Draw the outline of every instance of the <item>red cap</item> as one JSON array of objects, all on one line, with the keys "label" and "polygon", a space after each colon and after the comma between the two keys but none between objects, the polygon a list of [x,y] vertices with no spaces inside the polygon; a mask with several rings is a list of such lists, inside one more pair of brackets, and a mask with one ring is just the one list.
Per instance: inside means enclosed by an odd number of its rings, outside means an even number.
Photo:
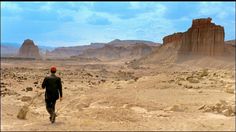
[{"label": "red cap", "polygon": [[51,67],[51,72],[54,73],[56,72],[56,67],[54,66]]}]

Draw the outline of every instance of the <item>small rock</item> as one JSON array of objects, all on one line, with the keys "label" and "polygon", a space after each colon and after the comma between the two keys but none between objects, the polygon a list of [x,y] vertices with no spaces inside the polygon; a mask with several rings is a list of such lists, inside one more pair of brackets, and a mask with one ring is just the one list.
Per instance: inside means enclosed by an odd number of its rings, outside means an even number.
[{"label": "small rock", "polygon": [[117,89],[121,89],[121,86],[119,85],[115,88]]},{"label": "small rock", "polygon": [[26,119],[27,112],[29,111],[29,107],[25,106],[22,107],[24,108],[21,108],[17,115],[17,118],[20,119]]},{"label": "small rock", "polygon": [[147,113],[147,110],[145,108],[134,106],[135,107],[131,107],[131,109],[138,113]]},{"label": "small rock", "polygon": [[38,84],[38,81],[37,81],[35,82],[34,83],[34,84]]},{"label": "small rock", "polygon": [[183,111],[180,107],[179,105],[173,105],[172,107],[168,107],[168,108],[164,110],[171,111],[175,111],[179,112]]},{"label": "small rock", "polygon": [[192,88],[196,89],[200,89],[200,87],[199,86],[195,86]]},{"label": "small rock", "polygon": [[169,80],[168,83],[173,83],[175,81],[173,80]]},{"label": "small rock", "polygon": [[221,112],[226,116],[230,116],[232,114],[229,109],[226,109]]},{"label": "small rock", "polygon": [[221,103],[216,103],[216,107],[219,108],[221,107]]},{"label": "small rock", "polygon": [[33,97],[27,96],[23,96],[21,99],[21,101],[26,102],[30,101],[32,98]]},{"label": "small rock", "polygon": [[195,78],[191,77],[187,77],[186,80],[187,80],[191,83],[200,83],[198,82],[200,81]]},{"label": "small rock", "polygon": [[134,79],[135,83],[139,78],[137,77],[135,77]]},{"label": "small rock", "polygon": [[232,94],[234,94],[235,90],[236,89],[231,88],[227,88],[226,87],[225,92]]},{"label": "small rock", "polygon": [[177,84],[181,86],[183,84],[181,82],[177,82],[179,83]]},{"label": "small rock", "polygon": [[124,108],[128,108],[128,105],[130,104],[125,104],[121,107]]},{"label": "small rock", "polygon": [[232,105],[231,108],[233,113],[236,113],[235,110],[235,105]]},{"label": "small rock", "polygon": [[185,89],[186,88],[190,89],[194,87],[191,85],[185,85]]},{"label": "small rock", "polygon": [[206,105],[202,105],[202,106],[197,109],[199,110],[203,110],[201,109],[205,108]]},{"label": "small rock", "polygon": [[26,92],[31,91],[34,89],[31,87],[27,87],[26,90]]},{"label": "small rock", "polygon": [[92,77],[94,76],[90,73],[88,73],[85,75]]},{"label": "small rock", "polygon": [[103,82],[103,83],[107,81],[103,79],[100,81]]},{"label": "small rock", "polygon": [[206,107],[204,110],[204,112],[211,112],[213,110],[209,107]]},{"label": "small rock", "polygon": [[223,105],[227,105],[227,102],[224,100],[220,100],[220,103]]},{"label": "small rock", "polygon": [[208,76],[209,72],[208,74],[208,69],[204,69],[201,74],[200,76],[202,77],[207,76]]},{"label": "small rock", "polygon": [[203,93],[203,91],[201,90],[199,90],[198,93]]},{"label": "small rock", "polygon": [[225,110],[226,108],[227,110],[227,106],[225,105],[221,105],[220,110],[221,111]]}]

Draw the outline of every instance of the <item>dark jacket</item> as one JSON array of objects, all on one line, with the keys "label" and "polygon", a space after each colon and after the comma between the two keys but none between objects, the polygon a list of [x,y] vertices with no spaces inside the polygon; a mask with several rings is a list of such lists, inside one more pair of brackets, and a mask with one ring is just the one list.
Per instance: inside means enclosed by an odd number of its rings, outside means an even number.
[{"label": "dark jacket", "polygon": [[59,93],[61,98],[62,96],[62,89],[61,78],[56,76],[55,74],[51,74],[50,76],[45,77],[43,82],[42,84],[42,88],[45,88],[46,86],[45,99],[53,100],[57,100],[59,97]]}]

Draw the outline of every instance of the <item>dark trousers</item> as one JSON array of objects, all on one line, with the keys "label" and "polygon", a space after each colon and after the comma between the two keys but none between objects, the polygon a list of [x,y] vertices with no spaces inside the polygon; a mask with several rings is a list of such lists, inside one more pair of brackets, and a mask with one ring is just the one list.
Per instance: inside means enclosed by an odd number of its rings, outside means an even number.
[{"label": "dark trousers", "polygon": [[47,112],[50,114],[51,117],[55,112],[55,108],[56,100],[53,100],[45,99]]}]

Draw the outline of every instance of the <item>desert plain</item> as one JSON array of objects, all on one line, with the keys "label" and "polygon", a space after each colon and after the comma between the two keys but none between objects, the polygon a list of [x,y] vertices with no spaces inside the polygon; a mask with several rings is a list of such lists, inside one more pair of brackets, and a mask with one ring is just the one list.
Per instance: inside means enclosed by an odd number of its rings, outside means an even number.
[{"label": "desert plain", "polygon": [[[157,65],[143,65],[138,67],[134,67],[125,61],[82,62],[67,60],[1,60],[1,128],[3,131],[8,130],[31,130],[29,131],[48,130],[117,130],[157,130],[161,131],[168,130],[212,130],[217,131],[228,130],[232,131],[235,130],[235,73],[234,62],[223,63],[226,65],[219,65],[226,60],[216,63],[214,67],[210,65],[204,67],[195,65],[197,61],[175,64],[165,63]],[[18,111],[33,98],[37,93],[42,92],[41,85],[45,76],[49,75],[49,70],[51,65],[56,65],[58,70],[56,74],[62,79],[63,93],[63,100],[56,103],[56,110],[58,115],[54,124],[49,123],[48,114],[45,107],[44,94],[34,100],[34,104],[30,107],[25,120],[21,120],[17,118]],[[203,64],[202,59],[199,63]],[[208,61],[205,59],[206,66]]]}]

